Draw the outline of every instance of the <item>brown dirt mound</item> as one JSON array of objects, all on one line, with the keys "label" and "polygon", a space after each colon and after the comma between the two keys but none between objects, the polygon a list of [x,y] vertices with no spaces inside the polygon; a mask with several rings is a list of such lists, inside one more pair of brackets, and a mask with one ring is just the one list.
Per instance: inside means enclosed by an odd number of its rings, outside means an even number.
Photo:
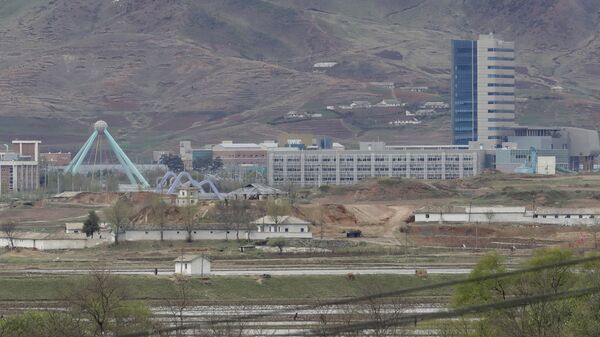
[{"label": "brown dirt mound", "polygon": [[382,179],[371,179],[365,180],[354,186],[338,186],[330,188],[327,194],[339,198],[357,201],[412,200],[430,198],[446,198],[459,194],[446,184],[439,182],[435,183],[410,179],[394,178],[384,178]]},{"label": "brown dirt mound", "polygon": [[[140,228],[151,228],[154,226],[153,221],[151,214],[152,208],[149,206],[142,206],[132,220],[133,223]],[[184,219],[180,209],[175,206],[169,206],[167,209],[167,217],[166,222],[171,225],[176,225],[184,223]],[[199,203],[196,212],[196,217],[201,217],[205,215],[214,208],[215,204],[216,203],[208,201]]]},{"label": "brown dirt mound", "polygon": [[151,192],[82,192],[71,199],[71,202],[88,205],[107,204],[111,204],[119,198],[125,198],[135,205],[148,205],[155,196],[165,196]]}]

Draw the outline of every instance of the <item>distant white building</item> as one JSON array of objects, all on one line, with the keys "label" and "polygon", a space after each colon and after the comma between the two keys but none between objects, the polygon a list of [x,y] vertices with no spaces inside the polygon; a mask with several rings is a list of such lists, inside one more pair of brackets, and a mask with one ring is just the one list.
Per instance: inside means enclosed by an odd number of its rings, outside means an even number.
[{"label": "distant white building", "polygon": [[389,89],[394,89],[395,87],[395,83],[393,82],[369,82],[369,85],[386,88]]},{"label": "distant white building", "polygon": [[406,91],[415,92],[424,92],[428,90],[429,88],[425,86],[416,86],[414,87],[398,87],[398,89]]},{"label": "distant white building", "polygon": [[423,122],[415,118],[411,119],[413,120],[397,120],[389,122],[388,123],[388,124],[393,126],[410,125],[417,125],[422,123]]},{"label": "distant white building", "polygon": [[427,102],[422,105],[422,108],[427,109],[449,109],[449,107],[450,107],[448,103],[440,102]]},{"label": "distant white building", "polygon": [[554,93],[562,93],[564,92],[564,88],[561,86],[555,86],[551,87],[551,92]]},{"label": "distant white building", "polygon": [[372,107],[371,103],[367,101],[354,101],[350,104],[350,108],[353,109],[365,108],[367,109]]},{"label": "distant white building", "polygon": [[402,106],[402,103],[396,99],[385,99],[380,102],[376,104],[375,103],[375,107],[398,107]]},{"label": "distant white building", "polygon": [[345,150],[345,146],[337,142],[333,142],[332,147],[333,150]]},{"label": "distant white building", "polygon": [[419,116],[428,116],[436,114],[436,110],[432,109],[418,109],[414,114],[414,115]]},{"label": "distant white building", "polygon": [[211,262],[209,258],[203,255],[184,255],[179,257],[174,260],[175,264],[175,273],[185,275],[193,275],[206,276],[210,275],[211,271]]},{"label": "distant white building", "polygon": [[600,217],[600,209],[571,209],[549,208],[538,208],[534,210],[529,210],[524,207],[510,207],[500,206],[476,207],[463,206],[459,207],[427,207],[419,209],[414,212],[416,223],[489,223],[512,224],[549,224],[569,226],[574,225],[595,225],[600,223],[597,218]]},{"label": "distant white building", "polygon": [[313,65],[313,68],[322,69],[332,68],[336,66],[339,63],[335,62],[318,62]]},{"label": "distant white building", "polygon": [[311,223],[307,221],[291,216],[280,216],[276,217],[270,216],[264,216],[251,223],[257,226],[257,231],[260,233],[266,232],[271,233],[307,233],[310,231],[310,227]]},{"label": "distant white building", "polygon": [[309,117],[305,112],[291,111],[290,111],[284,115],[284,118],[287,119],[304,119]]}]

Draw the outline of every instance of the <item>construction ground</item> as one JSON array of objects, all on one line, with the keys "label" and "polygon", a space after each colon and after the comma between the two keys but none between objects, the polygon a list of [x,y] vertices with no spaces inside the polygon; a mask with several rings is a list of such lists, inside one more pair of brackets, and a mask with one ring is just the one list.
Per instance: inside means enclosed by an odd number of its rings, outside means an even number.
[{"label": "construction ground", "polygon": [[[364,295],[373,292],[384,292],[464,278],[480,257],[490,251],[500,251],[508,268],[518,268],[530,257],[534,249],[544,247],[571,247],[579,257],[597,249],[595,227],[540,225],[413,223],[412,213],[418,208],[434,206],[493,205],[536,207],[600,208],[600,175],[545,177],[529,177],[499,174],[485,174],[477,177],[458,181],[420,181],[400,179],[369,180],[353,186],[325,187],[293,191],[292,214],[312,222],[313,240],[288,240],[280,253],[274,246],[241,252],[239,247],[250,245],[246,240],[210,241],[139,241],[75,250],[0,249],[0,314],[8,315],[32,308],[54,310],[64,305],[62,295],[71,285],[81,281],[83,275],[97,269],[111,269],[133,289],[132,296],[149,304],[155,317],[165,317],[165,309],[176,295],[173,260],[183,254],[204,254],[211,257],[214,275],[209,278],[193,278],[189,316],[194,321],[204,321],[215,315],[237,311],[261,313],[268,309],[298,310],[293,306]],[[151,202],[155,196],[148,192],[126,193],[78,193],[67,198],[30,201],[14,200],[0,204],[0,220],[12,219],[19,224],[19,230],[60,233],[64,231],[64,222],[82,222],[91,209],[104,218],[103,210],[118,198],[127,197],[134,206],[133,229],[155,228],[150,219]],[[272,335],[287,334],[298,329],[297,324],[315,324],[322,315],[335,316],[341,308],[322,308],[315,311],[299,311],[298,317],[283,312],[258,323]],[[407,295],[400,299],[405,312],[428,312],[445,309],[451,299],[452,287]],[[180,210],[173,206],[166,209],[169,226],[177,227],[183,220]],[[421,324],[409,332],[415,335],[429,333],[437,327],[433,322]],[[198,208],[198,214],[205,214],[215,208],[215,202],[205,201]],[[361,230],[362,237],[348,239],[345,233],[350,230]],[[415,275],[417,270],[428,270],[427,274]],[[254,203],[253,208],[258,209],[264,206]]]}]

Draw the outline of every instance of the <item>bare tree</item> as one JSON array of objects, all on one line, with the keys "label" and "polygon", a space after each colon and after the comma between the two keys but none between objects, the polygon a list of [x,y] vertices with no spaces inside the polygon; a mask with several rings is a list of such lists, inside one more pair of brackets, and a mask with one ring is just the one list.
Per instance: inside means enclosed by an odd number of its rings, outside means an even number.
[{"label": "bare tree", "polygon": [[285,216],[291,212],[291,207],[290,203],[286,200],[282,199],[277,199],[271,200],[267,203],[267,215],[271,217],[276,228],[282,220],[283,221]]},{"label": "bare tree", "polygon": [[196,226],[196,221],[197,205],[188,205],[180,207],[180,209],[183,221],[183,225],[186,232],[187,232],[187,236],[186,241],[188,242],[192,242],[192,233]]},{"label": "bare tree", "polygon": [[[201,336],[212,337],[245,337],[249,335],[246,332],[246,325],[247,323],[242,320],[223,320],[220,313],[213,313],[213,317],[211,317],[207,323],[207,327],[203,330]],[[238,312],[243,313],[247,313],[250,309],[242,307],[237,307]]]},{"label": "bare tree", "polygon": [[152,200],[150,205],[151,209],[150,214],[153,224],[160,229],[160,240],[163,241],[163,234],[164,230],[167,220],[167,216],[168,206],[162,198],[157,197]]},{"label": "bare tree", "polygon": [[279,254],[282,254],[284,248],[286,244],[286,240],[284,238],[280,237],[276,237],[268,240],[268,245],[271,247],[277,247],[279,251]]},{"label": "bare tree", "polygon": [[116,315],[124,307],[126,299],[126,287],[107,270],[94,270],[78,284],[74,285],[72,290],[67,299],[74,314],[80,315],[92,323],[92,336],[104,336],[114,329]]},{"label": "bare tree", "polygon": [[190,294],[191,290],[191,283],[189,278],[181,275],[176,275],[174,280],[175,292],[176,292],[175,296],[168,300],[167,301],[173,317],[174,322],[174,326],[177,328],[176,332],[176,336],[183,336],[183,329],[185,322],[185,313],[191,304]]},{"label": "bare tree", "polygon": [[311,219],[314,225],[319,227],[320,229],[320,239],[323,240],[324,238],[325,221],[326,219],[324,210],[320,208],[316,210],[316,212],[312,215]]},{"label": "bare tree", "polygon": [[[401,319],[404,314],[404,310],[399,298],[394,297],[390,298],[375,299],[371,298],[361,302],[343,307],[344,314],[342,318],[344,321],[340,326],[342,327],[363,321],[369,321],[373,324],[368,331],[362,331],[344,332],[343,336],[365,336],[365,335],[377,337],[400,336],[404,335],[405,330],[390,323],[396,320]],[[376,286],[372,289],[365,288],[360,292],[366,295],[384,292],[382,288]]]},{"label": "bare tree", "polygon": [[594,214],[594,218],[593,222],[594,222],[592,226],[591,225],[591,229],[594,241],[594,249],[598,250],[597,232],[600,225],[600,214]]},{"label": "bare tree", "polygon": [[239,233],[242,228],[248,228],[249,223],[252,221],[253,214],[251,210],[251,206],[249,202],[245,200],[239,200],[234,203],[235,225],[236,235],[236,239],[240,241]]},{"label": "bare tree", "polygon": [[[350,311],[344,309],[343,315],[337,312],[342,307],[324,306],[320,306],[317,313],[317,321],[316,325],[313,329],[315,336],[326,337],[335,337],[343,335],[335,332],[335,328],[346,324],[350,324],[353,318],[349,315]],[[296,312],[294,319],[295,321],[298,315]],[[349,336],[351,334],[346,334]]]},{"label": "bare tree", "polygon": [[132,208],[127,200],[121,199],[116,200],[111,206],[104,211],[105,217],[111,225],[114,232],[115,238],[115,244],[119,244],[119,237],[120,233],[125,232],[128,226],[131,224]]},{"label": "bare tree", "polygon": [[494,215],[494,212],[491,210],[489,210],[485,212],[485,215],[488,222],[488,226],[490,224],[492,219],[493,219]]},{"label": "bare tree", "polygon": [[7,221],[7,222],[2,223],[1,228],[2,232],[4,233],[9,242],[11,250],[15,248],[14,241],[15,237],[15,233],[17,225],[15,222],[11,221]]},{"label": "bare tree", "polygon": [[137,331],[148,331],[157,329],[161,325],[152,320],[152,314],[147,305],[142,302],[130,300],[129,288],[125,280],[114,275],[107,269],[92,269],[89,275],[80,279],[70,287],[66,299],[69,309],[68,313],[77,324],[84,327],[85,336],[116,336],[128,334]]},{"label": "bare tree", "polygon": [[250,207],[249,203],[245,200],[232,200],[224,202],[218,204],[215,210],[215,219],[227,230],[232,229],[236,231],[236,240],[240,240],[239,234],[241,229],[249,223],[251,218]]}]

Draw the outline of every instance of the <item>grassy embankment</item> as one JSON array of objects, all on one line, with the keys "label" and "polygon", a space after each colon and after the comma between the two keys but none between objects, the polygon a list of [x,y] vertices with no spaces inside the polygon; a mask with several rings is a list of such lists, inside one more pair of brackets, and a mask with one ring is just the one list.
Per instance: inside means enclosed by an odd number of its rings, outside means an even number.
[{"label": "grassy embankment", "polygon": [[[294,302],[307,302],[358,296],[376,292],[381,292],[408,288],[441,282],[462,277],[454,275],[431,275],[426,278],[404,275],[356,275],[353,281],[345,276],[277,276],[267,279],[256,277],[212,277],[208,279],[192,278],[190,298],[198,300],[232,302],[257,301],[264,302],[284,300]],[[0,302],[20,301],[45,301],[60,300],[85,276],[35,276],[33,277],[8,277],[0,278]],[[133,298],[143,300],[161,300],[175,297],[175,290],[173,280],[167,277],[133,276],[115,276],[125,281]],[[430,290],[408,296],[445,296],[450,294],[451,288]]]}]

